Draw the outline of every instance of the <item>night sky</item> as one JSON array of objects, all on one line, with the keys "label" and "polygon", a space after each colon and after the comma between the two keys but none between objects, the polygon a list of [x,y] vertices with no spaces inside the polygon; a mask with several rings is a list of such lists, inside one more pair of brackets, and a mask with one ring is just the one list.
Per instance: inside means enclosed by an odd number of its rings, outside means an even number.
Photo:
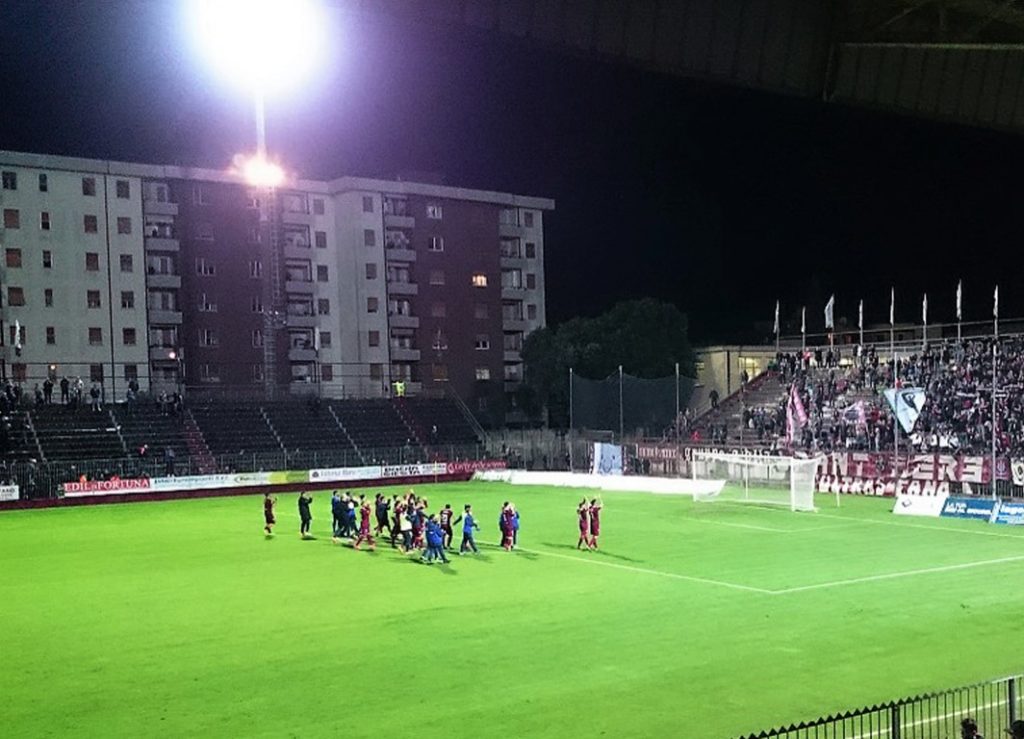
[{"label": "night sky", "polygon": [[[868,322],[887,322],[889,285],[898,287],[898,321],[919,319],[921,292],[928,291],[932,321],[952,320],[956,279],[964,278],[966,319],[990,317],[992,285],[1000,280],[1002,316],[1022,315],[1024,288],[1014,284],[1022,246],[1024,141],[1019,135],[964,128],[793,98],[715,86],[569,55],[528,42],[473,31],[349,19],[333,32],[337,42],[320,80],[268,110],[268,145],[302,177],[387,176],[413,171],[442,172],[448,184],[554,197],[558,209],[546,219],[548,321],[599,312],[620,299],[651,296],[673,301],[690,316],[694,341],[757,341],[767,338],[776,297],[797,332],[799,305],[808,304],[809,331],[821,331],[823,302],[835,291],[838,315],[855,323],[857,299],[866,298]],[[234,154],[254,146],[249,101],[206,73],[188,45],[178,3],[134,0],[4,0],[0,7],[0,149],[210,167],[226,166]]]}]

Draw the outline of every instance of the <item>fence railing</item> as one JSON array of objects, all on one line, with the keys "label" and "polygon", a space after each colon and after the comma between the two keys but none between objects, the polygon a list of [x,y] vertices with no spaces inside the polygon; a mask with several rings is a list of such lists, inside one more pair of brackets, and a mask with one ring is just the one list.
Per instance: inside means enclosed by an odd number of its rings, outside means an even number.
[{"label": "fence railing", "polygon": [[981,735],[988,737],[1005,736],[1004,731],[1015,720],[1024,714],[1024,701],[1020,690],[1024,685],[1024,676],[1018,675],[991,681],[892,701],[744,736],[739,739],[759,739],[773,737],[785,739],[926,739],[948,739],[960,736],[961,721],[971,717],[977,724]]},{"label": "fence railing", "polygon": [[433,460],[458,461],[483,459],[488,455],[484,445],[436,445],[430,447],[427,459],[419,448],[391,448],[350,450],[331,450],[279,452],[245,452],[215,455],[211,458],[186,456],[167,461],[158,453],[144,458],[132,457],[70,461],[34,462],[13,462],[0,469],[0,477],[19,485],[24,498],[39,498],[58,497],[62,483],[78,480],[84,475],[88,480],[106,480],[115,476],[125,479],[144,477],[182,476],[215,473],[252,472],[283,470],[298,470],[381,464],[409,464]]}]

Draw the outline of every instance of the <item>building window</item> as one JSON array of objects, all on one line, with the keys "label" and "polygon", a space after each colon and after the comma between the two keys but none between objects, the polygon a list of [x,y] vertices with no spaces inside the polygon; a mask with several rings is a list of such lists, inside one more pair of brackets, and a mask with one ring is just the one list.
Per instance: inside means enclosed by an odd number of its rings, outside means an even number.
[{"label": "building window", "polygon": [[81,182],[82,186],[82,192],[83,196],[88,196],[92,197],[96,195],[96,180],[92,177],[83,177]]},{"label": "building window", "polygon": [[504,365],[504,380],[512,382],[517,382],[521,380],[521,364],[515,363],[509,363]]},{"label": "building window", "polygon": [[90,327],[88,330],[88,340],[90,345],[102,345],[103,342],[102,337],[102,328],[94,327]]},{"label": "building window", "polygon": [[42,254],[42,263],[44,269],[51,269],[53,266],[52,256],[52,252],[48,250],[44,250]]},{"label": "building window", "polygon": [[487,411],[488,407],[488,397],[479,397],[477,400],[478,411],[483,412]]},{"label": "building window", "polygon": [[90,364],[90,382],[103,384],[104,380],[104,368],[103,364]]},{"label": "building window", "polygon": [[486,288],[488,284],[487,276],[482,273],[475,273],[472,275],[471,282],[472,286],[480,288]]},{"label": "building window", "polygon": [[440,236],[433,236],[429,238],[428,246],[428,250],[432,252],[444,252],[444,238]]},{"label": "building window", "polygon": [[327,282],[329,278],[328,266],[324,265],[317,265],[316,269],[317,271],[317,281],[322,282]]},{"label": "building window", "polygon": [[534,304],[527,304],[527,318],[530,320],[537,320],[537,306]]},{"label": "building window", "polygon": [[434,302],[431,307],[431,316],[437,318],[441,318],[446,317],[446,304],[442,302]]},{"label": "building window", "polygon": [[532,273],[528,273],[526,276],[526,289],[536,289],[536,275]]},{"label": "building window", "polygon": [[258,244],[262,243],[262,234],[259,226],[255,225],[250,227],[249,232],[249,236],[248,238],[251,243]]},{"label": "building window", "polygon": [[445,275],[444,271],[440,270],[431,270],[430,275],[430,285],[445,285]]},{"label": "building window", "polygon": [[46,334],[46,345],[55,345],[55,327],[51,326],[47,326],[45,330]]},{"label": "building window", "polygon": [[488,335],[484,334],[480,334],[475,337],[474,345],[474,349],[480,351],[485,351],[490,349],[490,344]]},{"label": "building window", "polygon": [[219,364],[203,363],[200,366],[200,376],[202,381],[209,382],[220,382]]},{"label": "building window", "polygon": [[488,306],[485,304],[476,303],[474,309],[474,319],[489,319],[489,313]]},{"label": "building window", "polygon": [[50,288],[45,288],[44,291],[44,303],[45,307],[53,307],[53,290]]},{"label": "building window", "polygon": [[199,184],[194,184],[192,190],[192,201],[194,205],[208,205],[208,194],[203,186]]},{"label": "building window", "polygon": [[15,172],[7,171],[2,171],[2,190],[17,190],[17,175]]},{"label": "building window", "polygon": [[428,219],[441,220],[443,217],[443,207],[439,204],[428,204],[426,207],[426,214]]},{"label": "building window", "polygon": [[367,263],[365,266],[365,274],[367,280],[372,280],[377,278],[377,267],[376,263]]},{"label": "building window", "polygon": [[249,273],[251,278],[257,279],[262,277],[262,264],[260,260],[251,260],[249,263]]},{"label": "building window", "polygon": [[518,269],[507,269],[501,271],[501,283],[503,288],[510,289],[522,289],[522,272]]},{"label": "building window", "polygon": [[83,220],[83,228],[85,233],[98,233],[98,220],[96,215],[84,215]]},{"label": "building window", "polygon": [[101,308],[101,301],[100,292],[97,290],[87,290],[87,307],[91,309],[96,309]]},{"label": "building window", "polygon": [[122,199],[130,199],[130,184],[128,180],[117,179],[116,182],[116,197]]},{"label": "building window", "polygon": [[85,270],[94,272],[99,271],[99,254],[89,252],[85,254]]},{"label": "building window", "polygon": [[504,258],[519,258],[522,256],[521,249],[521,241],[517,238],[502,238],[500,241],[500,256]]},{"label": "building window", "polygon": [[403,216],[402,217],[408,216],[408,201],[404,198],[389,197],[385,196],[383,200],[383,210],[385,215]]},{"label": "building window", "polygon": [[315,244],[316,248],[327,249],[327,236],[326,232],[322,231],[315,231]]},{"label": "building window", "polygon": [[436,382],[448,381],[448,370],[446,364],[438,363],[432,363],[431,367],[432,379]]},{"label": "building window", "polygon": [[135,308],[134,291],[121,291],[121,308],[128,310]]},{"label": "building window", "polygon": [[364,229],[364,245],[368,247],[372,247],[376,246],[376,231],[372,229]]},{"label": "building window", "polygon": [[134,346],[136,343],[136,328],[125,327],[122,331],[123,344],[126,346]]},{"label": "building window", "polygon": [[166,185],[157,183],[153,188],[156,202],[161,203],[165,203],[169,202],[168,189]]},{"label": "building window", "polygon": [[251,298],[251,312],[259,314],[262,314],[264,309],[261,296],[256,295]]},{"label": "building window", "polygon": [[8,306],[24,306],[25,304],[24,289],[21,287],[8,286]]},{"label": "building window", "polygon": [[522,301],[508,301],[502,303],[502,317],[504,320],[523,321],[523,305]]},{"label": "building window", "polygon": [[16,324],[10,324],[9,328],[10,344],[22,344],[26,343],[26,336],[27,332],[25,326],[21,326],[19,330]]},{"label": "building window", "polygon": [[499,214],[499,223],[503,225],[510,225],[517,226],[519,225],[518,210],[514,208],[503,208]]},{"label": "building window", "polygon": [[252,364],[252,378],[253,382],[258,383],[262,383],[264,380],[264,368],[262,364]]},{"label": "building window", "polygon": [[27,365],[23,363],[16,363],[11,364],[12,369],[13,381],[23,383],[27,381]]},{"label": "building window", "polygon": [[373,347],[380,347],[380,332],[377,330],[372,330],[368,332],[368,346]]},{"label": "building window", "polygon": [[370,379],[373,380],[380,381],[383,377],[383,365],[379,363],[370,363]]},{"label": "building window", "polygon": [[322,382],[329,382],[333,381],[333,365],[329,364],[320,364],[320,378]]},{"label": "building window", "polygon": [[313,213],[316,215],[325,215],[325,203],[323,199],[319,198],[313,198]]},{"label": "building window", "polygon": [[201,257],[196,259],[196,274],[202,276],[214,276],[216,272],[215,264],[211,261],[208,261],[204,258]]},{"label": "building window", "polygon": [[202,312],[218,312],[218,307],[216,303],[211,301],[207,293],[201,293],[199,301],[199,310]]},{"label": "building window", "polygon": [[525,254],[526,258],[536,258],[536,243],[527,242],[525,246]]},{"label": "building window", "polygon": [[138,366],[135,364],[124,364],[124,377],[125,381],[130,382],[134,381],[137,382],[138,378]]},{"label": "building window", "polygon": [[38,179],[38,188],[40,192],[48,192],[48,174],[39,174]]},{"label": "building window", "polygon": [[319,344],[320,348],[330,348],[332,344],[332,337],[330,332],[326,331],[319,331]]},{"label": "building window", "polygon": [[198,240],[209,241],[214,241],[214,230],[212,224],[206,223],[199,223],[196,227],[196,237]]},{"label": "building window", "polygon": [[123,235],[130,235],[132,232],[132,222],[130,217],[117,217],[117,233]]},{"label": "building window", "polygon": [[121,254],[119,258],[120,270],[123,273],[133,273],[133,255],[129,254]]},{"label": "building window", "polygon": [[523,342],[523,332],[510,332],[503,335],[503,345],[504,351],[521,351]]},{"label": "building window", "polygon": [[5,250],[5,263],[7,268],[22,268],[22,251],[18,248],[9,248]]},{"label": "building window", "polygon": [[534,213],[531,211],[523,211],[523,224],[525,227],[532,228],[534,225]]},{"label": "building window", "polygon": [[367,297],[367,313],[377,313],[379,309],[379,301],[377,297]]},{"label": "building window", "polygon": [[251,333],[251,343],[253,347],[258,348],[263,347],[264,344],[263,333],[261,329],[254,329]]},{"label": "building window", "polygon": [[447,335],[439,329],[435,333],[432,343],[432,349],[435,351],[444,351],[448,349]]},{"label": "building window", "polygon": [[330,315],[330,303],[328,299],[318,299],[317,302],[318,315]]},{"label": "building window", "polygon": [[5,229],[20,229],[20,211],[17,209],[3,209],[3,220]]},{"label": "building window", "polygon": [[47,231],[51,230],[50,213],[45,211],[40,213],[40,230]]},{"label": "building window", "polygon": [[373,196],[362,196],[362,209],[364,213],[373,213]]},{"label": "building window", "polygon": [[199,336],[199,342],[201,346],[208,347],[213,347],[218,346],[219,342],[217,334],[214,329],[200,329]]}]

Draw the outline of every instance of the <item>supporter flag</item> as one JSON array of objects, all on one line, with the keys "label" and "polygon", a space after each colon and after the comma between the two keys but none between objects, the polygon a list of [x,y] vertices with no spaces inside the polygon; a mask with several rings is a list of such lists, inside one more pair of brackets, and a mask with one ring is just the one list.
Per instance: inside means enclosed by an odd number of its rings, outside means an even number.
[{"label": "supporter flag", "polygon": [[804,334],[806,333],[806,307],[802,307],[801,328],[801,333]]},{"label": "supporter flag", "polygon": [[775,307],[774,324],[774,333],[777,338],[780,332],[780,304],[778,300]]},{"label": "supporter flag", "polygon": [[843,413],[843,416],[846,422],[854,424],[859,428],[866,428],[867,424],[867,419],[864,401],[859,401],[847,407]]},{"label": "supporter flag", "polygon": [[923,298],[922,309],[922,321],[925,326],[927,326],[928,320],[928,303],[927,294],[924,294]]},{"label": "supporter flag", "polygon": [[864,326],[864,303],[861,299],[859,305],[858,328],[863,330]]},{"label": "supporter flag", "polygon": [[884,394],[898,421],[906,433],[911,433],[925,403],[926,397],[926,391],[922,388],[902,388],[898,389],[887,389]]},{"label": "supporter flag", "polygon": [[834,329],[834,295],[832,295],[826,305],[824,310],[825,322],[825,329]]},{"label": "supporter flag", "polygon": [[890,326],[895,326],[895,292],[894,287],[891,290],[890,316]]},{"label": "supporter flag", "polygon": [[958,321],[962,321],[962,281],[958,281],[958,284],[956,294],[956,317]]},{"label": "supporter flag", "polygon": [[998,319],[999,315],[999,288],[997,284],[994,291],[994,298],[993,317]]},{"label": "supporter flag", "polygon": [[15,320],[14,342],[15,354],[20,357],[22,352],[21,329],[20,320]]},{"label": "supporter flag", "polygon": [[789,398],[787,405],[786,424],[786,435],[787,441],[791,446],[798,435],[807,421],[807,415],[797,389],[795,382],[791,387]]}]

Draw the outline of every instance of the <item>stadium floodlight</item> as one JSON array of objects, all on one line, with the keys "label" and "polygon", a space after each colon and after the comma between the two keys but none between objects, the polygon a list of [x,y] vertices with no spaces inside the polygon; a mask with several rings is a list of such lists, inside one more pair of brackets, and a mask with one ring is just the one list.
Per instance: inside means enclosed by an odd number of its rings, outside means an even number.
[{"label": "stadium floodlight", "polygon": [[301,87],[316,68],[325,52],[327,22],[322,4],[316,0],[192,0],[191,7],[199,50],[213,68],[230,83],[241,87],[254,96],[257,128],[257,157],[266,159],[264,108],[266,98],[279,96]]},{"label": "stadium floodlight", "polygon": [[280,166],[266,158],[265,155],[257,155],[243,159],[241,163],[241,173],[245,181],[251,185],[262,188],[275,188],[281,185],[285,179],[285,172]]}]

